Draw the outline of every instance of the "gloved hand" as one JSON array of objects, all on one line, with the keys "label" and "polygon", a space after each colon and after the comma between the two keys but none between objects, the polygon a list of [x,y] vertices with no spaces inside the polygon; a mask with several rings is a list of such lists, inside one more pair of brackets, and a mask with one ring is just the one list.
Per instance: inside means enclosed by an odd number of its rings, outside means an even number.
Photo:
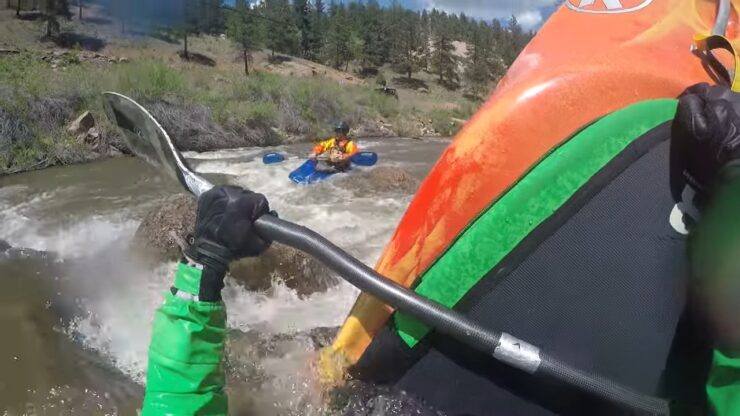
[{"label": "gloved hand", "polygon": [[332,150],[330,153],[329,160],[334,163],[343,161],[345,159],[345,155],[341,152],[337,150]]},{"label": "gloved hand", "polygon": [[733,92],[725,86],[710,86],[704,82],[688,88],[679,98],[678,108],[672,125],[670,151],[670,178],[672,195],[676,201],[692,208],[697,212],[703,209],[718,183],[719,176],[725,167],[740,158],[740,94]]},{"label": "gloved hand", "polygon": [[268,202],[264,196],[235,186],[217,186],[200,196],[198,203],[197,216],[194,235],[191,244],[185,251],[186,258],[203,266],[198,296],[200,301],[220,301],[220,292],[224,285],[223,278],[231,262],[244,257],[258,256],[270,246],[271,242],[263,239],[255,232],[253,222],[261,216],[270,213]]}]

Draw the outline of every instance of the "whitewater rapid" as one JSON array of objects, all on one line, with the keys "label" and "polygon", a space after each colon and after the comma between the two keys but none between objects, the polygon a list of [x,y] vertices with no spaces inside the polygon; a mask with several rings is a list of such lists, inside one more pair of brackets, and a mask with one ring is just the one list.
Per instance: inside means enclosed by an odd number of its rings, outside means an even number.
[{"label": "whitewater rapid", "polygon": [[[132,237],[145,213],[164,198],[178,190],[174,184],[137,160],[127,159],[61,168],[1,179],[0,185],[0,238],[16,246],[56,252],[62,262],[77,259],[110,256],[110,248],[123,247]],[[351,190],[326,183],[316,186],[300,186],[288,182],[287,174],[301,163],[305,146],[286,146],[273,149],[252,148],[185,155],[196,170],[212,178],[221,178],[267,195],[272,207],[281,217],[309,227],[370,265],[374,266],[412,196],[386,195],[359,195]],[[88,267],[73,276],[86,289],[78,294],[82,310],[64,330],[70,338],[101,354],[113,365],[138,383],[144,384],[151,318],[173,280],[175,264],[164,264],[149,272],[128,271],[126,265],[106,260],[98,265],[94,259]],[[334,327],[341,324],[359,292],[344,281],[325,292],[302,298],[289,288],[279,285],[264,293],[248,292],[228,278],[224,293],[229,327],[244,332],[257,331],[261,334],[288,334],[320,327]],[[442,140],[361,141],[361,146],[381,153],[381,164],[400,166],[422,178],[446,143]],[[272,404],[276,412],[296,404],[277,402],[292,401],[306,383],[291,358],[306,356],[310,353],[310,345],[297,345],[294,350],[277,357],[268,357],[258,367],[271,373],[271,392],[264,392],[266,405]],[[267,151],[283,151],[289,158],[281,164],[264,166],[260,156]]]}]

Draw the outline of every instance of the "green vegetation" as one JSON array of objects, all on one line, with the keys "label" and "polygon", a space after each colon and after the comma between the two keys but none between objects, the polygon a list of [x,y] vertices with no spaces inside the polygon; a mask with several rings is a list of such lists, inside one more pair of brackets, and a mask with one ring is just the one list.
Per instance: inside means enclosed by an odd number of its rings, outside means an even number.
[{"label": "green vegetation", "polygon": [[[296,78],[259,72],[247,78],[234,73],[220,74],[217,81],[207,68],[195,68],[186,72],[178,70],[161,61],[145,60],[102,67],[85,63],[72,64],[63,71],[55,71],[42,63],[40,53],[25,52],[0,59],[0,107],[5,110],[0,116],[0,123],[6,122],[6,131],[0,130],[0,164],[4,172],[76,161],[74,155],[59,157],[57,150],[70,146],[76,140],[63,130],[66,124],[83,110],[91,110],[106,131],[112,130],[103,116],[102,92],[110,90],[128,95],[142,102],[158,117],[184,150],[205,150],[228,147],[277,144],[292,138],[307,139],[324,133],[328,124],[343,118],[356,126],[372,119],[398,117],[398,100],[376,93],[372,87],[341,85],[329,79],[319,78]],[[59,100],[64,114],[50,113],[55,106],[33,105],[40,100]],[[282,131],[282,138],[273,128]]]},{"label": "green vegetation", "polygon": [[[416,73],[432,64],[431,68],[439,78],[439,82],[449,87],[459,87],[458,60],[454,53],[453,40],[459,40],[474,45],[476,49],[485,49],[489,59],[496,62],[495,70],[483,71],[475,67],[482,60],[470,55],[466,57],[466,72],[476,73],[471,85],[480,90],[481,83],[495,82],[502,74],[500,67],[510,65],[532,35],[523,31],[513,17],[505,28],[498,21],[486,22],[470,19],[464,15],[448,14],[435,9],[430,12],[413,12],[396,4],[389,8],[381,8],[376,0],[361,2],[331,2],[327,11],[322,1],[294,0],[292,9],[288,0],[266,0],[249,7],[237,6],[228,13],[240,16],[246,27],[239,34],[248,31],[253,35],[249,43],[254,47],[265,46],[274,52],[297,55],[344,70],[354,63],[364,70],[373,70],[389,63],[398,73],[406,74],[409,79]],[[212,26],[213,34],[222,28]]]},{"label": "green vegetation", "polygon": [[[169,32],[182,39],[184,59],[190,59],[189,40],[193,35],[226,33],[242,47],[245,70],[249,74],[249,51],[258,48],[270,49],[273,57],[278,53],[298,56],[345,70],[354,65],[365,70],[375,70],[387,64],[408,77],[430,67],[446,87],[459,87],[459,71],[452,41],[459,41],[488,50],[490,55],[505,66],[509,66],[533,34],[523,31],[514,17],[504,27],[498,20],[486,22],[434,9],[429,12],[417,12],[405,9],[397,3],[387,8],[380,7],[378,0],[331,2],[328,6],[321,0],[287,0],[237,1],[231,6],[222,0],[109,0],[104,2],[109,13],[121,22],[121,32],[126,32],[127,24],[161,34]],[[59,33],[58,15],[70,19],[68,0],[43,0],[44,15],[48,21],[47,36]],[[473,84],[478,89],[482,82],[496,82],[502,71],[482,71],[469,67],[480,60],[467,55],[465,72],[476,72]]]}]

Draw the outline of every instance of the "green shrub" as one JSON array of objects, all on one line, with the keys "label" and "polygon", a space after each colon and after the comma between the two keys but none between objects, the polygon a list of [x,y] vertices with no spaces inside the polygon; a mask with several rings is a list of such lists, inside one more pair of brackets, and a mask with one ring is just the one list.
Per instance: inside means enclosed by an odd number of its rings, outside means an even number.
[{"label": "green shrub", "polygon": [[119,65],[111,66],[107,77],[102,80],[101,85],[104,89],[116,91],[137,98],[187,97],[185,76],[179,71],[172,68],[161,62],[149,60],[135,62],[125,65]]},{"label": "green shrub", "polygon": [[455,110],[436,109],[431,112],[430,116],[434,130],[443,136],[454,136],[460,130],[461,126],[452,120],[452,118],[457,118]]},{"label": "green shrub", "polygon": [[380,86],[386,86],[387,84],[386,78],[382,72],[378,72],[378,73],[375,79],[375,83]]}]

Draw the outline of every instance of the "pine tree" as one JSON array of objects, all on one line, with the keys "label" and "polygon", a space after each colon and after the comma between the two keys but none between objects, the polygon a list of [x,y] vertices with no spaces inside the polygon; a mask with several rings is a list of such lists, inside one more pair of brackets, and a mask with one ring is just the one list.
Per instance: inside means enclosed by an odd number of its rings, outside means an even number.
[{"label": "pine tree", "polygon": [[308,0],[294,0],[293,5],[296,22],[296,26],[300,34],[300,54],[305,58],[311,59],[311,53],[313,41],[313,31],[311,25],[311,9]]},{"label": "pine tree", "polygon": [[214,34],[218,33],[222,33],[225,28],[225,18],[223,10],[223,0],[199,0],[199,4],[200,14],[197,23],[201,32]]},{"label": "pine tree", "polygon": [[57,19],[57,6],[55,0],[45,0],[43,4],[44,7],[43,14],[46,25],[46,37],[50,38],[59,34],[60,27],[59,23]]},{"label": "pine tree", "polygon": [[351,35],[347,19],[347,11],[342,3],[338,4],[331,0],[328,27],[324,49],[324,54],[328,62],[334,67],[338,69],[347,65],[352,58]]},{"label": "pine tree", "polygon": [[199,18],[201,9],[200,7],[199,0],[181,0],[182,13],[181,14],[182,19],[180,29],[183,39],[183,55],[186,60],[190,59],[188,44],[189,35],[196,35],[200,33],[201,26]]},{"label": "pine tree", "polygon": [[432,69],[438,76],[440,84],[446,85],[450,87],[454,86],[460,81],[457,72],[458,60],[453,52],[455,48],[453,44],[449,29],[446,24],[446,14],[442,13],[439,19],[433,27],[433,39],[431,63]]},{"label": "pine tree", "polygon": [[511,65],[523,48],[528,43],[530,36],[525,35],[515,16],[511,16],[505,32],[506,34],[504,43],[506,48],[502,51],[504,60],[508,66]]},{"label": "pine tree", "polygon": [[496,59],[491,40],[490,31],[486,25],[471,28],[470,41],[465,62],[465,71],[464,75],[471,87],[473,94],[477,96],[484,92],[489,82],[498,77],[501,71],[502,63],[499,59]]},{"label": "pine tree", "polygon": [[235,8],[227,17],[226,24],[227,36],[241,49],[244,65],[245,76],[250,74],[249,64],[250,54],[252,50],[259,46],[260,42],[261,29],[260,25],[261,21],[257,15],[257,11],[251,10],[246,0],[236,0]]},{"label": "pine tree", "polygon": [[46,25],[46,37],[53,37],[58,35],[60,31],[60,25],[58,19],[59,15],[69,20],[72,15],[69,11],[69,5],[68,0],[44,0],[43,4],[43,15]]},{"label": "pine tree", "polygon": [[326,8],[324,2],[321,0],[315,0],[314,3],[314,10],[317,15],[323,16],[326,12]]},{"label": "pine tree", "polygon": [[430,53],[430,49],[429,45],[431,38],[431,30],[430,17],[427,11],[423,10],[420,19],[420,36],[421,40],[420,51],[420,67],[424,70],[428,70],[429,65]]},{"label": "pine tree", "polygon": [[311,48],[310,55],[313,60],[318,60],[324,44],[325,34],[325,14],[326,10],[324,2],[321,0],[314,0],[311,16],[312,39],[313,41]]},{"label": "pine tree", "polygon": [[382,12],[378,2],[374,0],[370,0],[365,8],[363,17],[358,26],[360,30],[359,37],[361,41],[361,47],[358,55],[361,61],[361,64],[364,69],[372,69],[381,66],[385,61],[387,54],[387,44],[381,21],[382,17]]},{"label": "pine tree", "polygon": [[264,5],[264,10],[266,18],[269,23],[266,33],[266,45],[271,51],[272,58],[275,56],[275,52],[288,53],[294,53],[297,49],[297,30],[291,9],[290,4],[287,0],[265,0]]},{"label": "pine tree", "polygon": [[419,15],[410,11],[404,11],[398,22],[399,26],[397,32],[398,38],[395,43],[395,47],[393,52],[394,60],[393,64],[396,71],[407,75],[407,79],[411,79],[413,73],[418,72],[421,67],[423,52],[423,42],[421,34],[421,21]]}]

